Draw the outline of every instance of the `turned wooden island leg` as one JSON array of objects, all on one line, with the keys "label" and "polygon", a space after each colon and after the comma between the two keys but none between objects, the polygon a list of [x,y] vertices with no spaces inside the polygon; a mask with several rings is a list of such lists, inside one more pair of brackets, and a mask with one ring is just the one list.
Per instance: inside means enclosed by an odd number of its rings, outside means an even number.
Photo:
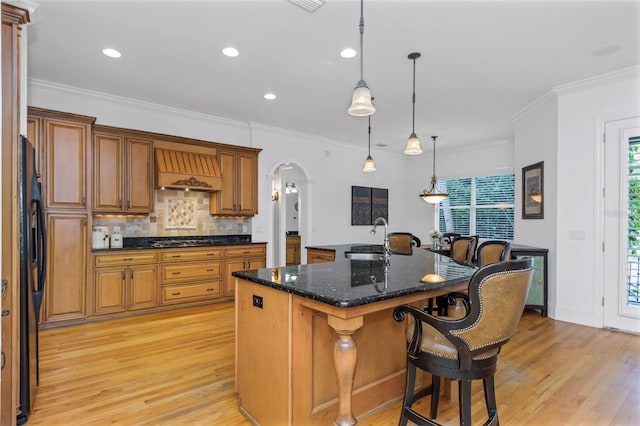
[{"label": "turned wooden island leg", "polygon": [[348,319],[343,319],[328,315],[328,324],[335,330],[337,337],[333,352],[334,360],[334,365],[337,376],[339,388],[339,412],[333,423],[339,426],[352,426],[358,423],[352,412],[352,396],[353,384],[357,362],[357,348],[355,340],[353,338],[353,333],[363,325],[363,317],[361,316]]}]

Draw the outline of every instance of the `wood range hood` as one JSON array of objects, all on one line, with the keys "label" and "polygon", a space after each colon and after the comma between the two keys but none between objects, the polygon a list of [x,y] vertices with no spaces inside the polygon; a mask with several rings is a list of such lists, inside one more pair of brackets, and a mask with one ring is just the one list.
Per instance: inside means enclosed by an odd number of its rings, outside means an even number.
[{"label": "wood range hood", "polygon": [[189,152],[170,149],[161,149],[155,148],[155,187],[162,189],[178,189],[204,191],[218,191],[222,189],[222,179],[221,170],[215,155],[193,152]]}]

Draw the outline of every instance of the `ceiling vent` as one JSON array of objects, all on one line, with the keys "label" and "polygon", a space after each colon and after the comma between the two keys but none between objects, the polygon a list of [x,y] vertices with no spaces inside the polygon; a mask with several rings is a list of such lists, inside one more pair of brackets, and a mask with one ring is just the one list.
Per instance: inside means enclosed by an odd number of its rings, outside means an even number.
[{"label": "ceiling vent", "polygon": [[292,3],[306,10],[311,13],[315,12],[319,8],[326,3],[326,0],[288,0]]}]

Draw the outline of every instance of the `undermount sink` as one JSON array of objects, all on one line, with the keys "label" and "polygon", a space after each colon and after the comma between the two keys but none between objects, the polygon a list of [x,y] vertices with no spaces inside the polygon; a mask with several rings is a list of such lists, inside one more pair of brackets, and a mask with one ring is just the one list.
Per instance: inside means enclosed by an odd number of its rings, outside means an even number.
[{"label": "undermount sink", "polygon": [[345,252],[345,256],[347,259],[356,260],[377,261],[384,260],[384,253],[368,252]]}]

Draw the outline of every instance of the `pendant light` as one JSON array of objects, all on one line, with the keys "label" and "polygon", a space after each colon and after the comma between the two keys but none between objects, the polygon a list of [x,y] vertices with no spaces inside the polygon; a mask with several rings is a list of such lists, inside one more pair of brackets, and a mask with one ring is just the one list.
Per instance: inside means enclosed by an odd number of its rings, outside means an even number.
[{"label": "pendant light", "polygon": [[420,145],[420,141],[415,132],[415,69],[415,62],[422,54],[415,52],[408,55],[407,57],[413,61],[413,82],[412,105],[413,110],[412,119],[412,132],[408,140],[404,153],[406,155],[419,155],[423,152]]},{"label": "pendant light", "polygon": [[365,172],[375,172],[376,170],[373,158],[372,159],[370,151],[371,135],[371,116],[368,116],[369,121],[368,128],[368,155],[364,163],[364,165],[362,171]]},{"label": "pendant light", "polygon": [[363,6],[363,0],[361,0],[361,11],[359,27],[360,37],[360,78],[352,94],[352,102],[347,111],[350,115],[357,116],[369,116],[375,112],[375,108],[372,103],[371,93],[363,77],[363,37],[364,29]]},{"label": "pendant light", "polygon": [[432,136],[433,142],[433,175],[431,179],[431,187],[428,192],[425,188],[422,194],[418,194],[424,201],[432,204],[436,204],[444,200],[449,195],[446,193],[440,193],[436,191],[437,178],[435,172],[435,144],[437,136]]}]

